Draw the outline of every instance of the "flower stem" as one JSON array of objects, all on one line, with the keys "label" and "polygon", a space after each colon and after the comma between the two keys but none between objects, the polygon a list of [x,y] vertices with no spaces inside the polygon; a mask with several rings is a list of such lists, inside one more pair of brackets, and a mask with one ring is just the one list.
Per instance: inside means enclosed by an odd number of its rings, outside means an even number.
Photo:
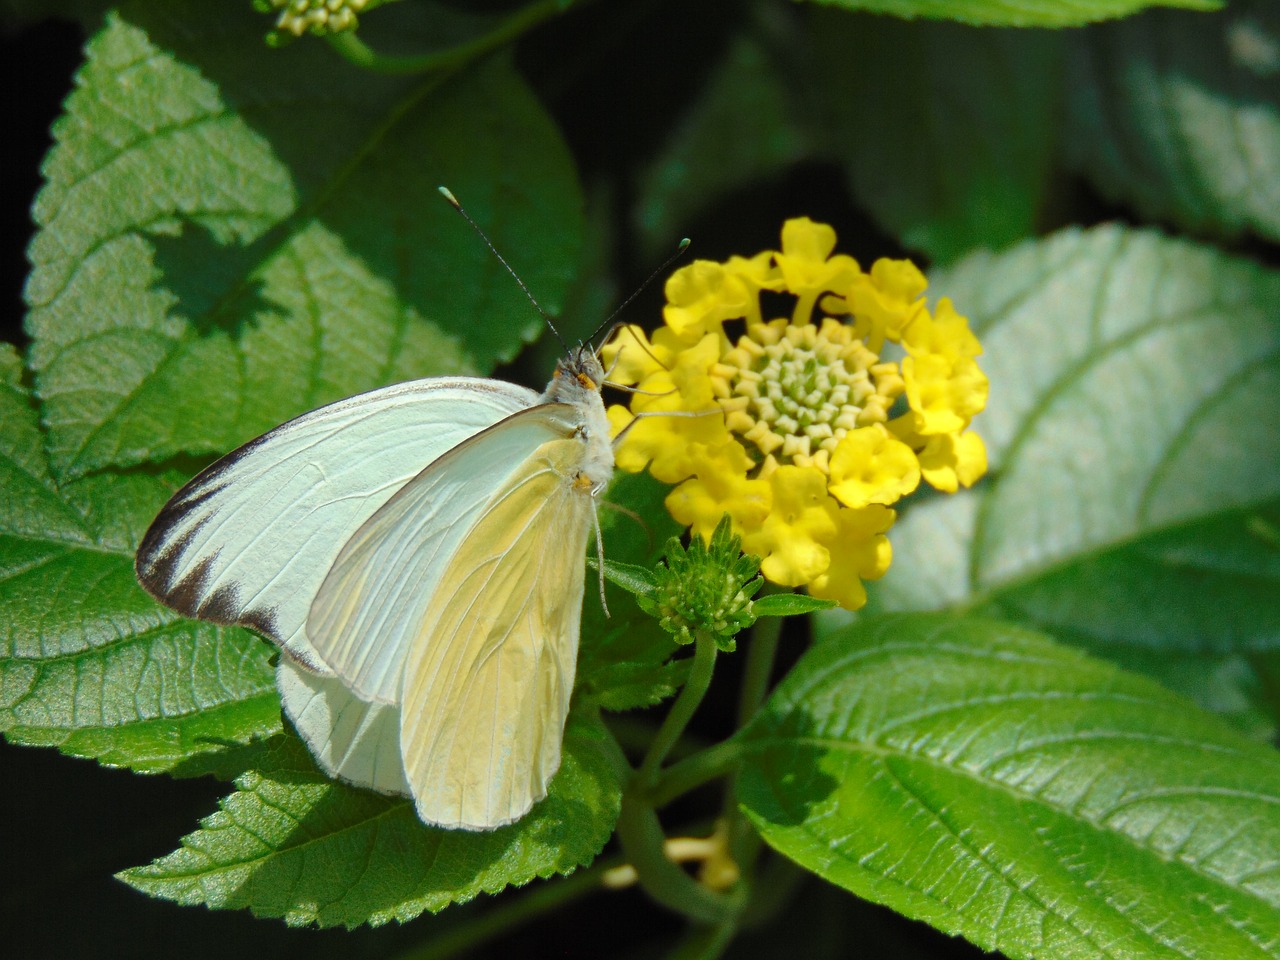
[{"label": "flower stem", "polygon": [[730,739],[698,752],[666,768],[645,794],[655,808],[660,808],[680,796],[704,784],[735,771],[741,761],[744,751],[742,745],[736,740]]},{"label": "flower stem", "polygon": [[765,617],[755,621],[747,648],[747,658],[740,692],[737,727],[742,728],[752,719],[766,698],[780,640],[783,617]]},{"label": "flower stem", "polygon": [[487,33],[447,49],[418,55],[402,56],[380,54],[371,48],[351,30],[330,34],[325,37],[334,49],[355,65],[378,72],[392,74],[409,74],[456,68],[501,46],[557,13],[562,13],[570,4],[564,0],[537,0],[517,10]]},{"label": "flower stem", "polygon": [[740,911],[745,891],[739,887],[722,894],[702,885],[666,856],[664,846],[666,838],[656,812],[642,800],[624,793],[617,829],[617,836],[628,863],[634,868],[641,887],[657,902],[676,912],[702,923],[717,926],[734,921]]},{"label": "flower stem", "polygon": [[636,776],[635,785],[640,792],[648,791],[657,781],[663,763],[681,736],[706,693],[712,676],[717,650],[715,638],[705,630],[698,630],[695,636],[695,651],[689,676],[655,736]]}]

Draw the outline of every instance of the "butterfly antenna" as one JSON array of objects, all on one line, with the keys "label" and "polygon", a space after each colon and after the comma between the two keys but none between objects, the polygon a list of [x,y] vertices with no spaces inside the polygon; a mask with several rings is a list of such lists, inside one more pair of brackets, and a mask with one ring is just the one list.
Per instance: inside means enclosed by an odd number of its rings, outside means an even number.
[{"label": "butterfly antenna", "polygon": [[548,313],[542,308],[528,287],[497,249],[482,229],[466,211],[452,192],[444,186],[439,186],[438,191],[478,234],[496,258],[517,283],[530,302],[544,320],[564,349],[566,354],[571,352]]},{"label": "butterfly antenna", "polygon": [[620,305],[613,312],[591,335],[588,339],[587,343],[593,343],[598,335],[606,329],[612,332],[615,318],[643,292],[657,277],[668,269],[670,265],[682,256],[688,248],[691,242],[689,238],[683,238],[679,243],[676,250],[640,284],[638,288]]}]

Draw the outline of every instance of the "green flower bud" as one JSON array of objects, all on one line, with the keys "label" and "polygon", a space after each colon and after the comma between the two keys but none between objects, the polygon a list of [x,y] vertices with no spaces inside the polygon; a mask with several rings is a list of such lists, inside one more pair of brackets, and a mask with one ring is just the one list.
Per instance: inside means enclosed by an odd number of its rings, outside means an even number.
[{"label": "green flower bud", "polygon": [[668,544],[664,564],[654,570],[655,587],[650,595],[637,597],[638,604],[681,644],[692,644],[697,630],[705,630],[713,636],[719,649],[728,652],[735,650],[737,634],[753,624],[757,616],[752,599],[764,582],[758,575],[760,558],[741,554],[740,538],[732,534],[729,517],[725,515],[715,529],[708,545],[695,536],[687,550],[674,537]]}]

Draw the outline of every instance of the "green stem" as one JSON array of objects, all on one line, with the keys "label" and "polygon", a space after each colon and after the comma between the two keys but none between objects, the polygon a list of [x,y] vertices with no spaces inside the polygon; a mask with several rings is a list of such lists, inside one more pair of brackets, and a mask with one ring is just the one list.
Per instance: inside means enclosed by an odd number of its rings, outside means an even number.
[{"label": "green stem", "polygon": [[753,718],[767,696],[780,640],[783,621],[783,617],[765,617],[755,622],[747,647],[747,658],[740,692],[737,727],[742,728]]},{"label": "green stem", "polygon": [[664,847],[666,837],[655,811],[643,801],[624,793],[621,810],[617,825],[617,836],[627,861],[635,870],[641,887],[661,905],[701,923],[717,926],[734,921],[741,909],[742,891],[737,888],[726,893],[718,893],[699,883],[665,855]]},{"label": "green stem", "polygon": [[654,807],[659,808],[699,786],[734,772],[740,764],[744,753],[742,745],[736,740],[730,739],[698,752],[666,768],[651,787],[646,792],[646,797]]},{"label": "green stem", "polygon": [[[783,619],[770,617],[757,621],[749,641],[746,664],[740,694],[738,713],[738,729],[745,727],[756,715],[767,698],[781,636]],[[722,816],[729,825],[728,844],[730,855],[738,865],[744,879],[752,873],[761,848],[759,835],[738,808],[737,793],[737,777],[736,772],[725,785],[722,807]]]},{"label": "green stem", "polygon": [[696,632],[694,657],[688,678],[656,734],[637,773],[635,785],[640,792],[646,791],[656,783],[663,763],[680,738],[704,696],[711,681],[717,650],[715,638],[704,629]]},{"label": "green stem", "polygon": [[372,49],[352,30],[328,35],[326,39],[343,56],[355,65],[378,72],[393,74],[408,74],[457,68],[501,46],[545,20],[565,10],[570,4],[564,0],[537,0],[518,10],[487,33],[448,49],[410,56],[383,55]]},{"label": "green stem", "polygon": [[396,960],[441,960],[461,954],[479,945],[510,933],[516,926],[602,888],[601,881],[603,874],[621,864],[621,858],[597,861],[590,867],[502,898],[482,913],[464,920],[440,934],[433,935],[429,941],[399,955]]}]

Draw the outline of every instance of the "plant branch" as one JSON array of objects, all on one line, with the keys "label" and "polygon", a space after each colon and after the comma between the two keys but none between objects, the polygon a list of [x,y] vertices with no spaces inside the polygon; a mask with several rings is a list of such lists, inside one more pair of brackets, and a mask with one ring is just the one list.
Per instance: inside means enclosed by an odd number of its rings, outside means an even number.
[{"label": "plant branch", "polygon": [[371,48],[351,30],[327,35],[326,39],[337,52],[357,66],[386,74],[408,74],[439,70],[455,69],[503,45],[540,23],[565,10],[569,4],[562,0],[536,0],[512,14],[487,33],[450,48],[423,54],[406,56],[380,54]]},{"label": "plant branch", "polygon": [[679,740],[706,693],[712,676],[717,650],[715,638],[703,629],[696,633],[694,657],[689,676],[655,736],[637,774],[635,786],[644,793],[657,782],[663,762]]}]

